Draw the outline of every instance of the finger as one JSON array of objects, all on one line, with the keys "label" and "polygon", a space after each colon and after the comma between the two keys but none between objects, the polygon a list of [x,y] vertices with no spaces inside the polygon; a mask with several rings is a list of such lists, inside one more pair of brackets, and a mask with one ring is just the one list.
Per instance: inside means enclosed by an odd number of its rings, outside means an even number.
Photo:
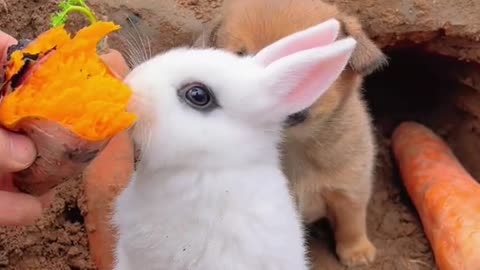
[{"label": "finger", "polygon": [[[13,180],[13,178],[11,174],[7,174],[3,176],[0,176],[0,191],[6,191],[15,193],[20,192],[18,188],[14,185]],[[56,194],[56,189],[51,189],[44,194],[39,196],[38,199],[44,209],[50,207],[50,206],[55,198]]]},{"label": "finger", "polygon": [[13,193],[4,191],[0,191],[0,225],[6,225],[10,226],[17,225],[29,225],[33,224],[41,217],[42,213],[42,205],[38,200],[31,196],[21,193]]},{"label": "finger", "polygon": [[47,192],[39,197],[38,198],[41,204],[43,209],[49,208],[53,203],[54,200],[56,196],[56,189],[52,189]]},{"label": "finger", "polygon": [[35,158],[36,154],[36,150],[34,145],[32,141],[26,136],[7,131],[4,129],[0,128],[0,173],[4,173],[15,172],[26,168],[32,164]]},{"label": "finger", "polygon": [[3,191],[15,192],[19,192],[18,188],[13,184],[13,179],[12,174],[5,174],[4,176],[0,175],[0,190]]},{"label": "finger", "polygon": [[101,56],[102,60],[111,68],[113,72],[121,78],[124,78],[130,71],[130,70],[124,58],[119,51],[112,49],[107,53],[102,55]]},{"label": "finger", "polygon": [[3,72],[3,65],[6,60],[6,58],[8,47],[12,45],[17,43],[17,40],[9,35],[5,33],[0,30],[0,72]]}]

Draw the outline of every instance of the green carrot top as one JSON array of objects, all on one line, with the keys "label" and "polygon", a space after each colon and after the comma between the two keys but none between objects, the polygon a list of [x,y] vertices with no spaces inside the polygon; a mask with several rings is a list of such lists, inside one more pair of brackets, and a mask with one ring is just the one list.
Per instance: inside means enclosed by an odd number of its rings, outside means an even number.
[{"label": "green carrot top", "polygon": [[78,12],[82,13],[88,17],[90,23],[94,23],[98,21],[94,13],[87,5],[84,0],[63,0],[59,5],[60,11],[53,15],[51,19],[51,23],[52,27],[56,27],[61,25],[65,23],[68,19],[68,15],[72,12]]}]

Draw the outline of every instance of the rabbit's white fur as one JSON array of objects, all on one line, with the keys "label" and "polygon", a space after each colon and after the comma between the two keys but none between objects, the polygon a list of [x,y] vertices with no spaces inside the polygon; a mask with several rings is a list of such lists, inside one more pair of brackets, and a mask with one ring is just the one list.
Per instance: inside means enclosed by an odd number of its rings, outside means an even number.
[{"label": "rabbit's white fur", "polygon": [[[140,144],[149,136],[148,146],[142,147],[142,158],[131,182],[118,199],[115,223],[119,225],[118,264],[116,270],[138,269],[175,270],[185,269],[224,270],[246,269],[279,270],[308,269],[301,224],[288,190],[287,181],[280,169],[277,147],[280,137],[280,125],[272,125],[267,128],[255,128],[259,123],[245,113],[248,103],[268,103],[254,93],[251,76],[255,76],[255,71],[233,70],[239,60],[222,52],[209,50],[200,52],[179,49],[153,59],[133,72],[128,81],[134,89],[144,90],[141,104],[144,113],[156,117],[151,121],[140,119],[134,130],[134,137]],[[182,82],[185,74],[195,74],[195,80],[202,80],[213,89],[224,89],[238,93],[239,99],[216,91],[217,98],[222,101],[222,111],[203,114],[180,105],[172,82]],[[223,70],[232,70],[228,74],[217,74]],[[195,63],[195,65],[186,65],[182,63]]]},{"label": "rabbit's white fur", "polygon": [[[253,57],[240,58],[225,51],[209,49],[199,50],[177,48],[153,58],[132,71],[125,81],[135,90],[135,99],[132,108],[139,116],[133,131],[133,139],[142,151],[141,159],[130,183],[118,198],[113,222],[117,226],[119,238],[116,250],[116,270],[248,270],[303,270],[308,268],[302,225],[287,187],[287,180],[280,168],[278,147],[282,134],[282,122],[293,110],[311,105],[322,91],[318,90],[307,92],[290,102],[282,103],[288,91],[301,81],[299,69],[313,61],[319,62],[333,52],[322,55],[320,50],[307,52],[288,62],[267,69]],[[200,81],[213,90],[220,107],[210,112],[201,112],[191,108],[179,98],[177,91],[183,84]],[[330,74],[324,87],[328,87],[346,64],[354,43],[350,40],[337,47],[338,65],[333,65],[338,71]],[[284,72],[292,68],[297,71]]]}]

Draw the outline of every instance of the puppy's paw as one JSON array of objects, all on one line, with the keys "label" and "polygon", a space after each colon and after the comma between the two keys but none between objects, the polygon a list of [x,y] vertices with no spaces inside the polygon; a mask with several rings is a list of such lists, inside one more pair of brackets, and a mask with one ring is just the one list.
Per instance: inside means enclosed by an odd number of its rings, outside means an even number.
[{"label": "puppy's paw", "polygon": [[342,263],[347,266],[354,266],[367,265],[371,263],[375,260],[376,254],[376,248],[367,238],[363,238],[362,240],[354,242],[344,243],[337,243],[336,251]]}]

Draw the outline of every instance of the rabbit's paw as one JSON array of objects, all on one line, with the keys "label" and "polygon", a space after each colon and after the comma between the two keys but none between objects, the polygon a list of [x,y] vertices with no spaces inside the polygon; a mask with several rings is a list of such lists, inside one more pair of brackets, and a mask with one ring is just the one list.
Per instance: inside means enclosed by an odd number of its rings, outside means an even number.
[{"label": "rabbit's paw", "polygon": [[336,251],[342,263],[347,266],[352,266],[367,265],[373,262],[375,258],[376,254],[376,248],[368,239],[364,238],[358,241],[346,243],[338,243]]}]

